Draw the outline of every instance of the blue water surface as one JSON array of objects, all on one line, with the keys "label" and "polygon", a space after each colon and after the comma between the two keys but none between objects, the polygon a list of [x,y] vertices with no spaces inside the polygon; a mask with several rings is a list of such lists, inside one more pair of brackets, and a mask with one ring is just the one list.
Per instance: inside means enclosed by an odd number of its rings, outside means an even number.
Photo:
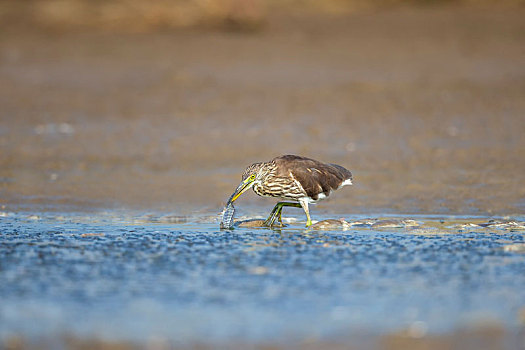
[{"label": "blue water surface", "polygon": [[[16,335],[34,338],[56,334],[71,334],[115,340],[145,341],[159,337],[177,343],[228,341],[282,341],[308,339],[340,339],[356,333],[380,334],[399,331],[416,323],[424,334],[441,333],[482,323],[498,324],[512,331],[524,326],[519,316],[525,306],[525,256],[523,252],[505,250],[505,245],[525,243],[524,231],[451,229],[433,234],[423,234],[407,229],[376,230],[355,227],[348,230],[318,231],[305,230],[302,224],[292,224],[282,229],[240,228],[220,231],[215,217],[182,218],[169,223],[112,213],[90,214],[59,214],[5,213],[0,219],[0,338]],[[415,218],[428,223],[437,223],[437,218]]]}]

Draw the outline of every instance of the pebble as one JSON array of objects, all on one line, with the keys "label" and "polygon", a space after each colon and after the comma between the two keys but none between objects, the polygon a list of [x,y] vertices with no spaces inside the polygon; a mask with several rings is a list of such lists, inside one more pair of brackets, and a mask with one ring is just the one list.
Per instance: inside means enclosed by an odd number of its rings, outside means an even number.
[{"label": "pebble", "polygon": [[372,228],[399,228],[414,227],[418,227],[419,225],[416,221],[408,219],[399,220],[397,219],[390,219],[388,220],[380,220],[376,222],[371,225]]},{"label": "pebble", "polygon": [[245,228],[254,228],[266,227],[264,224],[265,220],[261,219],[251,219],[247,220],[241,221],[235,224],[236,227]]},{"label": "pebble", "polygon": [[343,219],[328,219],[326,220],[320,221],[309,226],[308,229],[317,230],[345,230],[349,229],[353,226]]},{"label": "pebble", "polygon": [[357,227],[364,226],[370,226],[377,222],[377,219],[367,218],[368,219],[363,219],[350,222],[349,224],[352,226],[359,226]]}]

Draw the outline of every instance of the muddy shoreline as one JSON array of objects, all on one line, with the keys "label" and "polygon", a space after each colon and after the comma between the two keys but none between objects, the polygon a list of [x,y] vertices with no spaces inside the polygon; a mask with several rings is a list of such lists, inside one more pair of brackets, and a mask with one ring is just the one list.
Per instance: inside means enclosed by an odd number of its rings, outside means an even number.
[{"label": "muddy shoreline", "polygon": [[[247,33],[201,30],[181,30],[132,34],[84,31],[58,32],[13,28],[0,32],[0,114],[0,203],[9,209],[98,208],[127,207],[189,212],[205,207],[220,210],[246,165],[290,152],[344,165],[355,173],[355,185],[318,206],[318,210],[353,212],[383,212],[455,214],[508,215],[524,213],[525,141],[525,69],[523,9],[469,10],[460,8],[424,7],[353,15],[276,18],[261,32]],[[273,202],[246,195],[243,205],[271,206]]]},{"label": "muddy shoreline", "polygon": [[463,349],[467,350],[486,349],[520,349],[525,341],[519,333],[512,334],[496,326],[485,326],[477,329],[466,329],[447,335],[420,336],[411,334],[409,330],[382,336],[370,336],[358,335],[347,340],[325,341],[310,339],[297,343],[290,343],[286,344],[266,342],[261,344],[231,342],[210,344],[205,342],[189,345],[175,345],[162,339],[157,339],[145,344],[129,342],[119,342],[96,339],[88,339],[71,336],[58,336],[52,340],[41,340],[36,342],[19,337],[9,338],[3,345],[6,350],[54,349],[59,346],[69,349],[130,350],[148,349],[195,350],[221,349],[240,350],[250,349],[255,350],[279,350],[283,349],[294,350],[314,350],[318,349],[335,350],[361,349],[376,350],[422,350]]}]

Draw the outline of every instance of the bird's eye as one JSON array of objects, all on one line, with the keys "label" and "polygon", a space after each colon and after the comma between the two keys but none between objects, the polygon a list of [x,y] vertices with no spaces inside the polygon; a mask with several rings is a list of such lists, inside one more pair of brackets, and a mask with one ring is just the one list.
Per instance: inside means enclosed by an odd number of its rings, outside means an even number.
[{"label": "bird's eye", "polygon": [[251,180],[255,180],[255,176],[256,178],[255,174],[252,174],[250,177]]}]

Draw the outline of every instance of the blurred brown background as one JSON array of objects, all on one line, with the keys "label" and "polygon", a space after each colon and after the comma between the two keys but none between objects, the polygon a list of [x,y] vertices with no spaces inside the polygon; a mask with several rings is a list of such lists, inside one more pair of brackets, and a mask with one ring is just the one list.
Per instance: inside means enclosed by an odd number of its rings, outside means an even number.
[{"label": "blurred brown background", "polygon": [[[185,213],[195,210],[218,212],[237,184],[245,166],[289,152],[345,165],[355,173],[355,187],[345,189],[314,209],[353,213],[375,212],[502,215],[525,213],[525,9],[523,1],[422,1],[295,0],[279,1],[245,0],[159,1],[5,0],[0,2],[0,203],[4,208],[75,209],[118,207],[162,210]],[[253,193],[238,203],[271,205],[272,200],[259,200]]]}]

